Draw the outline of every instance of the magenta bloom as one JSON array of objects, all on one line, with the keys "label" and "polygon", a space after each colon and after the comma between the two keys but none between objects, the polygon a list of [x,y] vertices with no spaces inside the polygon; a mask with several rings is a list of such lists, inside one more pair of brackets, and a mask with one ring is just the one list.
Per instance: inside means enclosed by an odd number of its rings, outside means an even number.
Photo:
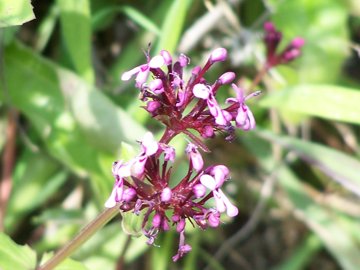
[{"label": "magenta bloom", "polygon": [[264,41],[266,46],[267,54],[267,67],[270,68],[280,64],[285,64],[297,58],[301,55],[301,49],[305,42],[303,38],[297,37],[292,40],[282,52],[276,53],[279,44],[280,44],[282,37],[282,33],[277,31],[274,25],[270,22],[265,22],[264,27],[265,32]]},{"label": "magenta bloom", "polygon": [[[113,163],[112,171],[115,181],[112,191],[105,203],[106,208],[118,207],[122,212],[131,212],[142,217],[141,229],[149,245],[155,245],[158,234],[169,230],[172,226],[179,235],[179,243],[177,252],[172,258],[175,262],[191,251],[191,246],[185,242],[186,225],[202,229],[218,227],[221,223],[221,216],[224,212],[229,217],[237,217],[239,210],[223,191],[222,187],[230,178],[229,169],[224,165],[206,165],[200,152],[211,152],[202,140],[213,138],[219,133],[224,134],[227,141],[235,139],[235,130],[249,131],[256,127],[254,115],[246,103],[249,98],[259,95],[259,91],[245,95],[244,89],[234,83],[236,73],[227,71],[211,82],[205,78],[211,66],[227,60],[227,51],[224,47],[213,50],[204,65],[192,67],[189,78],[184,78],[184,70],[190,63],[190,58],[183,54],[174,59],[166,49],[153,57],[146,53],[146,63],[138,66],[122,74],[121,79],[125,81],[135,78],[135,87],[140,90],[140,99],[146,104],[142,107],[157,121],[163,124],[166,129],[158,142],[150,131],[146,133],[140,143],[140,153],[129,161],[120,160]],[[272,23],[264,23],[265,34],[264,39],[267,51],[267,59],[264,71],[274,66],[290,62],[300,56],[304,40],[296,37],[281,53],[276,52],[283,36],[276,29]],[[181,174],[173,173],[176,154],[175,149],[169,144],[172,139],[182,133],[190,140],[185,150],[188,161],[187,169]],[[235,93],[235,97],[228,97],[223,105],[217,95],[218,91],[230,84]],[[180,179],[174,179],[174,175],[181,175]]]},{"label": "magenta bloom", "polygon": [[[186,150],[189,160],[188,170],[180,181],[173,187],[169,186],[172,175],[172,168],[171,163],[175,154],[175,150],[166,144],[156,142],[152,134],[148,131],[141,142],[141,153],[128,162],[121,161],[113,163],[113,172],[115,179],[113,190],[105,204],[106,208],[118,207],[123,211],[131,211],[135,214],[144,213],[142,228],[144,235],[148,237],[147,243],[153,245],[159,232],[169,230],[172,225],[180,235],[180,240],[178,252],[173,258],[175,262],[191,250],[191,246],[185,243],[185,229],[187,220],[203,229],[210,227],[217,227],[220,223],[220,213],[226,211],[231,218],[237,214],[237,209],[220,189],[223,184],[229,177],[229,170],[223,165],[212,166],[204,169],[204,161],[196,146],[190,142]],[[215,209],[204,204],[213,198]]]}]

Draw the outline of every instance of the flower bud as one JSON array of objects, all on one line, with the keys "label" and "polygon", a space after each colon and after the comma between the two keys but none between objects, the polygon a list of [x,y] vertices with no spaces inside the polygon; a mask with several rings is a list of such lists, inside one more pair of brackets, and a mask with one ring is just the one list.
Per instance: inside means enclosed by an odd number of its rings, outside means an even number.
[{"label": "flower bud", "polygon": [[149,101],[146,105],[146,110],[151,113],[154,113],[161,105],[162,104],[158,101]]},{"label": "flower bud", "polygon": [[231,83],[235,78],[235,73],[233,72],[227,72],[223,74],[219,77],[218,82],[218,83],[222,85]]},{"label": "flower bud", "polygon": [[210,227],[218,227],[220,223],[220,213],[216,211],[215,212],[211,212],[208,217],[208,223]]},{"label": "flower bud", "polygon": [[129,202],[136,196],[136,192],[135,189],[131,188],[127,188],[129,189],[124,190],[123,195],[123,199],[125,202]]},{"label": "flower bud", "polygon": [[160,53],[164,60],[166,65],[171,65],[172,63],[172,58],[170,54],[167,50],[164,50],[160,51]]},{"label": "flower bud", "polygon": [[154,226],[156,228],[160,227],[161,223],[161,219],[162,219],[160,214],[158,213],[156,213],[153,218],[152,222],[152,226]]},{"label": "flower bud", "polygon": [[161,194],[161,201],[164,202],[169,202],[171,200],[172,192],[170,188],[169,187],[165,187],[167,188],[164,188]]},{"label": "flower bud", "polygon": [[204,196],[206,193],[206,187],[204,185],[200,184],[196,184],[193,188],[194,189],[192,189],[196,198],[200,198]]},{"label": "flower bud", "polygon": [[160,94],[164,92],[163,83],[161,79],[156,79],[154,80],[149,83],[149,87],[151,91],[152,91],[156,94]]},{"label": "flower bud", "polygon": [[201,132],[201,136],[204,138],[213,138],[214,136],[214,130],[212,126],[207,126],[209,125],[205,126],[204,126]]},{"label": "flower bud", "polygon": [[227,56],[227,50],[223,48],[216,48],[211,54],[209,60],[211,64],[215,63],[216,62],[222,62],[226,60]]},{"label": "flower bud", "polygon": [[184,230],[185,226],[186,223],[184,219],[180,219],[180,220],[177,225],[176,227],[176,231],[180,233],[180,232]]}]

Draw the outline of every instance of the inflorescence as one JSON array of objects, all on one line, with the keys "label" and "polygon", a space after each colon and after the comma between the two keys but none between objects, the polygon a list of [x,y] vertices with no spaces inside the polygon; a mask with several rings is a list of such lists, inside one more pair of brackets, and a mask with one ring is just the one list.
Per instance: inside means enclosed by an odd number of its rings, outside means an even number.
[{"label": "inflorescence", "polygon": [[[136,67],[124,73],[120,79],[126,81],[135,76],[135,87],[140,90],[140,99],[146,103],[144,109],[149,112],[152,117],[165,125],[165,131],[160,140],[156,141],[152,133],[147,132],[140,143],[141,150],[139,154],[129,161],[121,161],[114,162],[112,170],[115,182],[112,192],[105,204],[106,208],[118,207],[122,211],[131,211],[137,215],[143,212],[142,230],[144,235],[148,238],[147,243],[153,246],[159,232],[168,230],[173,226],[180,235],[180,239],[177,254],[172,258],[175,262],[191,250],[191,246],[185,243],[185,228],[187,224],[196,225],[202,229],[219,226],[221,213],[225,213],[230,217],[235,217],[239,211],[222,190],[223,184],[230,179],[230,173],[228,168],[221,164],[205,167],[203,159],[199,150],[206,152],[210,151],[202,141],[202,138],[214,138],[216,132],[226,134],[225,139],[230,140],[234,139],[236,128],[247,131],[255,128],[256,123],[253,115],[246,102],[249,98],[259,95],[258,91],[245,96],[243,89],[233,83],[236,74],[232,72],[223,73],[215,82],[208,82],[204,76],[214,63],[226,61],[227,51],[223,47],[213,50],[204,67],[196,66],[192,69],[190,77],[186,82],[183,77],[184,70],[190,63],[190,58],[182,53],[175,62],[168,51],[164,50],[152,58],[146,53],[147,63]],[[275,50],[281,38],[281,34],[275,30],[272,24],[267,23],[265,27],[266,34],[265,39],[268,52],[267,65],[270,67],[290,61],[298,56],[303,42],[297,40],[293,41],[283,53],[276,55]],[[185,151],[189,161],[187,172],[175,186],[170,186],[170,180],[172,176],[172,165],[176,156],[175,149],[168,143],[176,136],[181,133],[187,135],[191,141],[187,146]],[[220,87],[230,84],[235,93],[235,97],[227,98],[225,108],[219,105],[216,95]],[[207,202],[212,199],[216,202],[211,208]]]}]

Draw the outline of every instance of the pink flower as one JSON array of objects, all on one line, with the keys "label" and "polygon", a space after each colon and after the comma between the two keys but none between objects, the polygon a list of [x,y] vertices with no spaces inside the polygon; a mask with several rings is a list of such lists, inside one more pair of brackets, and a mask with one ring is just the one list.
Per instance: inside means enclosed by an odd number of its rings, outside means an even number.
[{"label": "pink flower", "polygon": [[200,177],[200,181],[202,185],[203,185],[212,191],[215,201],[216,205],[216,209],[221,213],[226,211],[228,216],[233,217],[237,215],[238,211],[237,207],[233,205],[220,188],[224,182],[228,179],[229,175],[229,171],[226,167],[222,165],[218,165],[213,168],[209,174],[204,174]]},{"label": "pink flower", "polygon": [[198,172],[203,168],[204,163],[201,155],[197,149],[198,147],[192,143],[189,143],[185,151],[189,158],[191,162],[193,168]]},{"label": "pink flower", "polygon": [[239,106],[235,120],[236,124],[236,126],[246,131],[249,130],[253,129],[257,126],[256,125],[255,119],[251,111],[247,105],[245,103],[246,100],[254,96],[260,95],[260,91],[255,92],[245,97],[242,89],[238,87],[234,84],[232,84],[232,88],[235,90],[236,94],[236,98],[228,98],[225,103],[237,103],[240,105]]},{"label": "pink flower", "polygon": [[126,81],[130,79],[132,77],[136,75],[136,76],[135,80],[136,82],[135,86],[140,89],[145,82],[146,82],[150,72],[151,67],[152,68],[159,68],[165,64],[164,56],[158,55],[149,60],[148,63],[136,67],[128,71],[123,73],[121,77],[121,80]]},{"label": "pink flower", "polygon": [[143,140],[141,142],[141,147],[142,151],[141,152],[131,163],[132,163],[131,168],[131,175],[141,178],[143,175],[145,169],[145,165],[148,158],[150,156],[154,155],[157,151],[159,147],[158,143],[157,142],[154,138],[152,133],[151,132],[147,132],[144,136]]},{"label": "pink flower", "polygon": [[203,84],[199,83],[194,86],[193,91],[194,96],[198,98],[206,100],[211,115],[215,118],[215,122],[220,125],[227,125],[229,121],[228,120],[227,116],[218,104],[213,94],[210,86],[207,86]]}]

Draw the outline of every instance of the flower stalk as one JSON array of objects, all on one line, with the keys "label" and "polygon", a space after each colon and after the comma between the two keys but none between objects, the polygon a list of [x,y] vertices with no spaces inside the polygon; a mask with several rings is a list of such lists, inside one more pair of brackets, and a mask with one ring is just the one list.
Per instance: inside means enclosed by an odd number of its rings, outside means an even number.
[{"label": "flower stalk", "polygon": [[83,228],[68,244],[63,247],[51,258],[45,263],[37,268],[37,270],[52,270],[67,258],[70,256],[81,246],[93,235],[112,219],[118,214],[118,210],[115,206],[114,208],[107,208],[102,212],[92,221]]}]

